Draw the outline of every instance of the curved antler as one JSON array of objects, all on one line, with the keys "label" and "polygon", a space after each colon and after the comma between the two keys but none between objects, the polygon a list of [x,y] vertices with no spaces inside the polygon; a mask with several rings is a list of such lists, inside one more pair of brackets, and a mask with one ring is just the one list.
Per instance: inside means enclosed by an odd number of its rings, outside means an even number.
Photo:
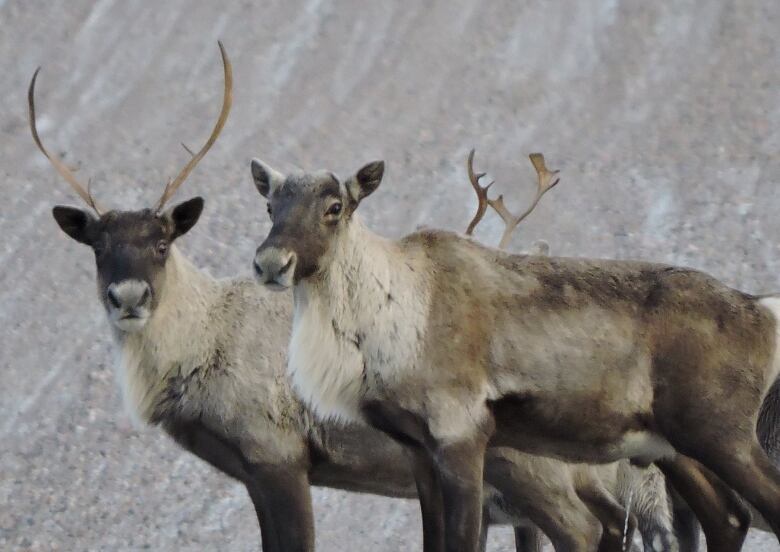
[{"label": "curved antler", "polygon": [[36,81],[41,68],[39,66],[34,73],[29,86],[28,93],[28,116],[31,132],[36,145],[52,164],[56,170],[71,186],[76,193],[100,216],[101,211],[91,194],[89,188],[89,183],[86,188],[81,184],[70,169],[59,159],[49,153],[43,145],[37,130],[34,99],[34,93]]},{"label": "curved antler", "polygon": [[475,149],[471,149],[468,156],[467,163],[467,171],[470,183],[474,189],[478,199],[477,211],[468,226],[466,231],[466,235],[472,235],[473,231],[485,215],[489,202],[487,193],[489,188],[495,182],[491,182],[486,186],[482,187],[478,182],[487,173],[475,173],[473,169],[473,161],[475,153]]},{"label": "curved antler", "polygon": [[537,185],[537,194],[529,207],[519,216],[513,215],[506,207],[501,194],[497,199],[493,200],[488,197],[488,189],[493,182],[484,187],[479,185],[479,179],[483,177],[485,173],[474,174],[473,167],[474,150],[472,149],[469,154],[467,162],[467,169],[470,181],[477,195],[478,201],[478,209],[465,234],[470,235],[485,213],[488,205],[494,209],[502,219],[506,226],[498,247],[502,249],[508,245],[512,233],[516,226],[534,210],[544,194],[558,184],[560,180],[557,176],[558,170],[551,171],[547,169],[543,155],[539,153],[530,153],[529,158],[537,173],[538,180]]},{"label": "curved antler", "polygon": [[221,41],[218,42],[224,69],[224,92],[222,109],[210,136],[202,148],[196,154],[191,154],[191,158],[178,175],[166,185],[164,191],[155,208],[158,213],[176,191],[215,142],[222,130],[225,124],[232,105],[232,86],[233,82],[232,67],[223,45]]},{"label": "curved antler", "polygon": [[520,216],[514,216],[505,206],[503,200],[503,195],[501,195],[495,200],[488,200],[490,204],[503,220],[505,224],[505,229],[499,244],[499,248],[505,248],[508,244],[512,233],[515,227],[533,211],[545,193],[557,185],[560,179],[556,176],[559,170],[549,171],[546,166],[543,154],[539,153],[531,153],[529,158],[535,169],[538,177],[537,190],[537,194],[529,207]]}]

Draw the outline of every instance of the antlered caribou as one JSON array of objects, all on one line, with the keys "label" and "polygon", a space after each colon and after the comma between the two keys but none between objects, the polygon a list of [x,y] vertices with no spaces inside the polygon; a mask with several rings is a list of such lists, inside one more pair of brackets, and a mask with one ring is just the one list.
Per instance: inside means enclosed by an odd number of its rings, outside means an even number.
[{"label": "antlered caribou", "polygon": [[607,462],[622,458],[659,465],[701,520],[710,550],[739,550],[750,519],[734,490],[748,500],[780,535],[780,474],[757,442],[755,427],[762,400],[780,371],[777,351],[780,299],[756,297],[727,287],[711,277],[695,270],[651,263],[512,255],[451,232],[425,229],[398,240],[385,239],[365,227],[355,212],[361,202],[378,188],[384,173],[383,161],[368,163],[345,181],[326,171],[285,175],[256,159],[252,167],[257,187],[267,199],[273,227],[255,254],[254,264],[258,280],[273,289],[294,289],[294,313],[288,368],[295,390],[321,419],[366,422],[395,437],[429,464],[430,482],[442,495],[447,551],[472,551],[479,540],[484,450],[495,445],[576,461]]}]

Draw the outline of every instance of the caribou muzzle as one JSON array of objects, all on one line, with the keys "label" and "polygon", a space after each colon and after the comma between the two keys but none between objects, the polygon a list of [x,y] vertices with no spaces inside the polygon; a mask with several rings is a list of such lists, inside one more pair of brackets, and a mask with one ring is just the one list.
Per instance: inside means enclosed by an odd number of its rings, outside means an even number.
[{"label": "caribou muzzle", "polygon": [[110,319],[120,330],[128,332],[136,331],[142,328],[151,314],[152,290],[148,283],[135,279],[130,279],[110,284],[106,290],[106,304]]},{"label": "caribou muzzle", "polygon": [[271,289],[280,291],[288,288],[292,286],[297,260],[297,255],[292,251],[282,248],[271,246],[269,247],[261,245],[257,250],[253,265],[257,280]]}]

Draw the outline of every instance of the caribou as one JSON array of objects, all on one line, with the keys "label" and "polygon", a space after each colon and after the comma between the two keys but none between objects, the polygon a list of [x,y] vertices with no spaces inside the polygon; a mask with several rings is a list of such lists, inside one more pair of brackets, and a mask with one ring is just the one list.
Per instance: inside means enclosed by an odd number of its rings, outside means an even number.
[{"label": "caribou", "polygon": [[[232,68],[223,45],[219,44],[225,78],[222,109],[208,140],[167,185],[153,208],[127,211],[103,209],[67,165],[45,148],[37,131],[34,96],[39,69],[34,74],[28,90],[29,124],[35,144],[89,208],[55,206],[52,217],[68,236],[94,250],[98,296],[103,305],[120,358],[119,377],[125,403],[133,415],[166,431],[179,445],[227,475],[243,483],[256,510],[264,551],[313,550],[314,532],[310,484],[393,497],[418,498],[417,481],[425,478],[409,468],[406,449],[371,427],[318,420],[293,391],[284,372],[292,317],[291,297],[269,292],[248,278],[215,279],[191,263],[175,243],[198,223],[205,203],[199,196],[167,208],[169,201],[213,145],[225,125],[232,103]],[[651,473],[638,472],[626,464],[593,467],[577,466],[508,449],[492,448],[486,461],[484,507],[485,523],[509,523],[516,527],[517,551],[530,552],[539,548],[536,526],[540,526],[562,550],[593,550],[600,542],[615,551],[625,510],[613,497],[647,497],[645,508],[635,508],[640,528],[653,527],[671,540],[668,509],[664,501],[652,501],[664,488]],[[421,500],[437,498],[422,488]],[[438,543],[426,542],[426,550],[437,550]],[[427,518],[431,526],[442,525],[438,519]]]},{"label": "caribou", "polygon": [[[668,498],[665,493],[657,493],[661,486],[657,484],[654,489],[649,488],[635,497],[640,501],[636,505],[640,511],[662,511],[655,504],[671,501],[674,511],[673,515],[675,527],[674,534],[677,544],[668,544],[668,519],[645,515],[639,515],[640,528],[646,552],[661,549],[665,550],[677,546],[681,552],[697,552],[699,548],[699,527],[694,514],[678,494],[673,492]],[[513,215],[506,206],[501,195],[494,199],[489,198],[489,190],[493,182],[484,187],[479,183],[486,173],[476,173],[473,168],[474,151],[472,148],[467,160],[467,173],[478,200],[477,212],[465,230],[466,235],[471,235],[490,207],[504,222],[505,227],[498,248],[505,248],[515,227],[533,211],[543,195],[558,183],[557,172],[547,170],[542,154],[533,154],[529,157],[539,176],[536,196],[528,208],[519,216]],[[780,467],[780,378],[778,378],[763,400],[756,428],[761,446],[769,455],[775,465]],[[771,531],[767,522],[751,507],[751,527],[766,532]],[[536,255],[547,255],[550,247],[544,242],[537,242],[530,253]],[[624,477],[638,477],[640,472],[624,467]],[[663,477],[659,472],[654,472],[651,477]]]},{"label": "caribou", "polygon": [[476,551],[480,533],[485,452],[498,445],[569,461],[599,463],[625,459],[644,465],[655,463],[700,519],[710,551],[739,551],[751,521],[740,496],[746,498],[780,536],[780,474],[756,439],[756,421],[764,397],[780,371],[778,320],[780,297],[758,297],[727,287],[711,276],[692,269],[644,262],[515,255],[483,245],[462,234],[439,230],[422,230],[393,241],[368,230],[356,212],[360,204],[378,188],[384,176],[384,161],[369,162],[344,181],[330,171],[285,174],[256,159],[251,167],[259,192],[267,198],[272,227],[252,261],[258,281],[273,290],[293,289],[294,310],[287,368],[295,391],[320,419],[369,424],[403,443],[425,468],[415,470],[441,498],[447,551]]}]

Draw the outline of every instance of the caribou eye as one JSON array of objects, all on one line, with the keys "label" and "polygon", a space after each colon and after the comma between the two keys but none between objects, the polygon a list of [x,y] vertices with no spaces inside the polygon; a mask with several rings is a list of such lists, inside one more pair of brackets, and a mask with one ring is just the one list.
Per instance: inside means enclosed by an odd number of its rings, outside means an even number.
[{"label": "caribou eye", "polygon": [[332,204],[331,204],[326,212],[326,216],[336,216],[340,215],[342,210],[342,206],[341,202],[336,202]]},{"label": "caribou eye", "polygon": [[168,244],[165,240],[162,240],[157,243],[156,249],[157,253],[161,256],[165,256],[167,254],[169,245]]}]

